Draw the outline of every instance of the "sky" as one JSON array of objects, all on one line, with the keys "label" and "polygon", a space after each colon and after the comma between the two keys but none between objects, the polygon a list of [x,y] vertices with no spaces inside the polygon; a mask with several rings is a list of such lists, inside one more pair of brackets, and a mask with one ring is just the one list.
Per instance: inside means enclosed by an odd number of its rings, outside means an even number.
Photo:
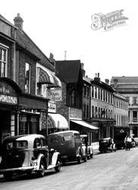
[{"label": "sky", "polygon": [[[48,58],[51,52],[56,60],[79,60],[84,64],[84,68],[88,77],[93,78],[96,73],[100,73],[100,77],[103,82],[106,78],[110,80],[112,76],[138,76],[137,63],[138,65],[138,54],[137,50],[138,38],[138,21],[137,0],[66,0],[5,0],[0,2],[0,14],[14,24],[13,20],[18,12],[24,21],[23,25],[23,29]],[[123,16],[127,17],[126,24],[115,26],[110,30],[106,31],[102,28],[94,31],[91,26],[93,22],[92,19],[95,14],[101,13],[105,15],[114,11],[123,9]]]}]

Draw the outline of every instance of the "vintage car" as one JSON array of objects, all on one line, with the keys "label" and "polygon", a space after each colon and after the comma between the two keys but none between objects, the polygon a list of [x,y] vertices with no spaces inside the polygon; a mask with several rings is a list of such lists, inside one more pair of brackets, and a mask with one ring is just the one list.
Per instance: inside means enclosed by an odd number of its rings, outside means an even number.
[{"label": "vintage car", "polygon": [[36,173],[40,176],[42,177],[44,176],[46,171],[53,169],[57,172],[59,172],[61,168],[61,164],[60,153],[56,151],[52,150],[49,150],[47,145],[46,144],[46,140],[44,136],[43,135],[35,134],[29,134],[31,135],[26,135],[10,137],[5,138],[2,145],[2,160],[0,164],[0,174],[4,175],[5,179],[11,179],[14,174],[18,174],[25,173],[29,175]]},{"label": "vintage car", "polygon": [[86,153],[88,159],[93,158],[93,147],[88,141],[88,135],[86,134],[81,134],[80,136],[82,141],[82,145],[83,149],[87,152]]},{"label": "vintage car", "polygon": [[82,146],[82,142],[80,137],[80,133],[78,131],[74,130],[67,130],[65,131],[57,132],[49,134],[48,137],[48,146],[51,148],[55,149],[60,152],[62,161],[64,163],[68,161],[78,161],[76,162],[81,163],[82,159],[83,161],[87,161],[87,159],[86,151]]},{"label": "vintage car", "polygon": [[106,137],[108,138],[103,138],[99,140],[99,150],[101,153],[110,151],[113,152],[111,151],[116,151],[116,146],[112,138],[110,137]]}]

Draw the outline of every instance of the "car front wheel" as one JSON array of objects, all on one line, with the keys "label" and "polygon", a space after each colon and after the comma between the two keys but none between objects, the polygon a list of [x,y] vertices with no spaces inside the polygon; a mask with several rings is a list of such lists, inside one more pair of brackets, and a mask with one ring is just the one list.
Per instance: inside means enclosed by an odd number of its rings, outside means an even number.
[{"label": "car front wheel", "polygon": [[60,159],[57,161],[57,163],[55,169],[56,172],[60,172],[61,171],[62,163]]},{"label": "car front wheel", "polygon": [[40,177],[44,177],[45,173],[45,169],[44,162],[42,160],[40,163],[39,171],[39,175]]}]

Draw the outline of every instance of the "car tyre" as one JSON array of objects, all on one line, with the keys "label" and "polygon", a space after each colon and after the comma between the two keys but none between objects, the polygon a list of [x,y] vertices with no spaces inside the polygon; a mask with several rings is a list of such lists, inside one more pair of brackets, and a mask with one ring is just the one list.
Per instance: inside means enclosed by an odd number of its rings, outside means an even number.
[{"label": "car tyre", "polygon": [[40,177],[44,177],[45,173],[45,166],[43,161],[41,160],[39,168],[39,175]]},{"label": "car tyre", "polygon": [[77,159],[78,164],[81,164],[81,156],[78,156]]},{"label": "car tyre", "polygon": [[56,172],[60,172],[61,170],[62,164],[61,160],[58,159],[55,169]]}]

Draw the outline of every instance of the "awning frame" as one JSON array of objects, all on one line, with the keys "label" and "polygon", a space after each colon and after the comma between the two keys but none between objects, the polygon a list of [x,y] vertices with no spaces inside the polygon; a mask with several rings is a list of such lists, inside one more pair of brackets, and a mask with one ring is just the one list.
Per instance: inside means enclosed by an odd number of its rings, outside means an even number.
[{"label": "awning frame", "polygon": [[81,120],[72,120],[70,121],[76,124],[80,125],[90,130],[98,130],[100,129],[96,126],[94,126],[90,124],[85,121]]},{"label": "awning frame", "polygon": [[38,76],[39,74],[38,78],[38,82],[36,83],[41,84],[48,84],[48,88],[54,88],[58,87],[58,88],[62,86],[61,83],[60,79],[56,76],[54,75],[55,74],[46,69],[45,70],[40,67],[37,67],[38,71]]}]

